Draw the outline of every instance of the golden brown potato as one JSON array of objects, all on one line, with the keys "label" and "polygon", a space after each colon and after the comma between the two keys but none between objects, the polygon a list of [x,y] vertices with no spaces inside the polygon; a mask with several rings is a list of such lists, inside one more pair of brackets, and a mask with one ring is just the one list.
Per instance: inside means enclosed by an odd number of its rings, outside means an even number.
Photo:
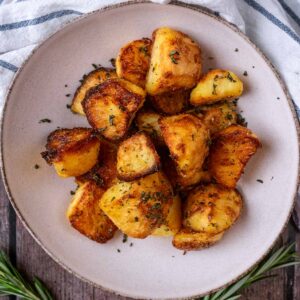
[{"label": "golden brown potato", "polygon": [[180,197],[177,195],[173,197],[173,202],[171,206],[168,214],[162,225],[158,228],[154,230],[153,235],[158,236],[172,236],[174,235],[180,230],[182,222],[181,215],[181,201]]},{"label": "golden brown potato", "polygon": [[176,114],[181,112],[186,106],[188,102],[190,91],[188,90],[177,90],[179,91],[165,93],[160,95],[150,96],[150,100],[154,108],[158,111],[165,114],[170,115]]},{"label": "golden brown potato", "polygon": [[177,173],[183,177],[191,177],[196,176],[197,172],[202,169],[203,163],[208,153],[209,133],[207,129],[200,119],[195,116],[188,114],[175,115],[177,116],[164,117],[159,120],[159,124],[162,132],[163,137],[170,151],[172,157],[176,164]]},{"label": "golden brown potato", "polygon": [[211,104],[223,100],[230,100],[238,97],[242,94],[243,90],[243,82],[233,72],[226,70],[215,69],[210,71],[206,74],[202,76],[196,87],[192,90],[190,98],[190,103],[195,106],[207,104]]},{"label": "golden brown potato", "polygon": [[81,84],[77,89],[74,95],[74,97],[72,101],[71,110],[75,113],[82,114],[80,115],[85,115],[84,110],[83,112],[82,102],[84,99],[86,95],[89,90],[90,89],[100,84],[106,80],[112,78],[116,78],[117,76],[116,71],[113,69],[101,67],[91,72],[85,76]]},{"label": "golden brown potato", "polygon": [[116,60],[116,70],[118,77],[123,78],[143,88],[145,87],[146,81],[146,76],[149,68],[150,62],[151,51],[152,41],[147,38],[143,38],[143,39],[130,42],[120,49],[120,51]]},{"label": "golden brown potato", "polygon": [[151,96],[182,89],[192,89],[197,83],[201,73],[201,50],[195,41],[185,34],[167,27],[163,27],[153,31],[153,43],[150,67],[146,81],[146,90]]},{"label": "golden brown potato", "polygon": [[189,193],[186,202],[185,202],[183,223],[185,227],[197,232],[204,232],[210,234],[216,234],[224,231],[233,225],[239,216],[242,208],[242,198],[237,190],[224,187],[218,184],[208,184],[206,185],[200,185]]},{"label": "golden brown potato", "polygon": [[42,157],[48,162],[46,163],[53,165],[58,175],[62,177],[78,176],[84,174],[96,164],[100,147],[100,140],[95,135],[91,129],[85,128],[75,128],[71,129],[57,129],[48,136],[46,147],[46,151],[41,153]]},{"label": "golden brown potato", "polygon": [[117,156],[117,168],[118,178],[125,181],[131,181],[152,173],[156,172],[160,167],[160,159],[151,140],[149,136],[142,132],[139,132],[122,142],[119,146]]},{"label": "golden brown potato", "polygon": [[72,201],[68,208],[67,213],[67,217],[74,228],[84,235],[91,239],[100,243],[104,243],[112,238],[117,228],[112,222],[104,213],[100,208],[99,201],[104,192],[104,190],[92,182],[86,182],[78,188],[75,194],[72,199]]},{"label": "golden brown potato", "polygon": [[224,129],[228,127],[233,124],[237,124],[237,118],[236,105],[231,102],[224,102],[224,103],[206,106],[200,107],[199,108],[197,116],[200,118],[209,130],[212,135],[219,131]]},{"label": "golden brown potato", "polygon": [[185,228],[183,228],[175,235],[172,242],[174,247],[178,249],[187,251],[192,250],[197,250],[209,247],[217,242],[222,238],[223,234],[222,232],[214,235],[203,232],[195,232],[189,229]]},{"label": "golden brown potato", "polygon": [[158,121],[161,116],[161,115],[151,110],[140,110],[137,114],[135,119],[135,123],[139,130],[147,132],[154,142],[160,145],[164,144],[164,141],[162,137],[160,127],[158,123]]},{"label": "golden brown potato", "polygon": [[120,182],[114,185],[105,192],[100,201],[100,206],[105,213],[121,231],[129,236],[136,238],[144,238],[151,234],[154,230],[162,225],[167,217],[169,210],[173,200],[173,192],[170,184],[164,174],[160,172],[155,173],[131,182]]},{"label": "golden brown potato", "polygon": [[251,156],[255,154],[257,150],[261,145],[257,136],[248,129],[239,125],[232,125],[217,133],[212,143],[208,161],[208,167],[210,172],[217,182],[227,187],[234,188]]},{"label": "golden brown potato", "polygon": [[91,170],[84,174],[80,176],[76,177],[76,183],[79,185],[83,184],[88,181],[94,182],[100,187],[107,189],[109,188],[118,181],[117,176],[117,167],[116,169],[117,161],[117,146],[102,139],[98,162]]},{"label": "golden brown potato", "polygon": [[145,99],[145,91],[139,87],[123,79],[113,79],[105,81],[105,82],[90,90],[83,102],[83,106],[89,123],[95,129],[105,138],[112,141],[116,141],[119,140],[125,136],[134,117],[136,112],[142,107]]}]

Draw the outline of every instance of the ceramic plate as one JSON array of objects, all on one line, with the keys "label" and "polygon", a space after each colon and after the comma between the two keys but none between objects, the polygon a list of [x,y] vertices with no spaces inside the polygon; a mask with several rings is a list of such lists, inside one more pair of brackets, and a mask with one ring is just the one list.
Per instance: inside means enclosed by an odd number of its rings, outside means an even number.
[{"label": "ceramic plate", "polygon": [[[179,6],[141,3],[113,7],[90,14],[68,25],[51,37],[36,50],[17,75],[7,99],[2,122],[2,155],[3,173],[10,198],[19,216],[33,236],[55,260],[78,276],[105,289],[136,298],[185,298],[204,294],[228,284],[246,272],[268,252],[288,220],[292,207],[298,179],[298,145],[297,132],[293,112],[283,86],[269,63],[260,52],[234,27],[206,12]],[[120,233],[105,245],[98,244],[82,236],[70,226],[65,216],[70,199],[70,191],[75,189],[74,179],[59,179],[53,170],[41,158],[40,153],[44,148],[47,135],[58,126],[63,127],[89,126],[85,118],[72,114],[65,106],[71,100],[64,95],[73,94],[83,74],[92,70],[92,62],[110,66],[109,59],[116,56],[119,48],[128,41],[149,36],[155,28],[167,25],[191,35],[202,46],[205,68],[218,67],[232,70],[245,81],[245,92],[239,104],[249,126],[261,139],[263,147],[250,162],[239,185],[245,200],[245,207],[240,219],[218,244],[206,250],[190,252],[186,255],[173,247],[169,238],[150,237],[144,240],[133,240],[123,243]],[[53,123],[38,123],[43,118],[49,118]],[[35,164],[41,165],[39,169],[34,168]],[[246,70],[249,76],[242,76]]]}]

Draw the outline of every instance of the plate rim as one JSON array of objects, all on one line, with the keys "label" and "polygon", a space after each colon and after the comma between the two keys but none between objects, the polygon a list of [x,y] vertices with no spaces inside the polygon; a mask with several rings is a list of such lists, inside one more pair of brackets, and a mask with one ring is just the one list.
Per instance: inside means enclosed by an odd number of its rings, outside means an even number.
[{"label": "plate rim", "polygon": [[[295,108],[287,87],[277,70],[270,60],[256,44],[234,24],[215,14],[214,11],[202,6],[198,5],[189,4],[177,1],[166,4],[161,4],[153,2],[149,0],[131,0],[115,4],[108,5],[77,17],[63,24],[53,33],[41,41],[30,53],[21,65],[15,74],[10,83],[5,96],[3,109],[0,116],[0,137],[1,141],[0,150],[0,170],[6,194],[15,212],[22,224],[41,248],[49,256],[61,267],[84,282],[108,292],[118,295],[128,297],[135,299],[141,299],[141,297],[131,295],[119,292],[109,288],[105,287],[86,278],[70,268],[48,249],[29,225],[23,216],[16,203],[10,189],[7,178],[4,164],[3,145],[3,138],[5,114],[12,91],[17,80],[22,71],[36,51],[49,40],[65,28],[73,24],[94,14],[100,14],[106,11],[113,10],[124,6],[144,4],[160,5],[177,6],[192,10],[210,17],[223,24],[236,33],[248,43],[261,57],[269,67],[279,83],[286,97],[289,108],[292,114],[296,130],[298,150],[297,182],[295,186],[295,190],[293,196],[293,202],[284,224],[278,235],[270,246],[256,262],[241,274],[223,285],[208,292],[210,294],[226,287],[240,279],[258,265],[264,259],[274,246],[282,233],[287,226],[291,217],[296,201],[297,192],[300,186],[300,127]],[[191,296],[175,298],[168,297],[163,299],[192,299],[205,296],[208,293],[202,293]],[[142,299],[151,299],[144,296]]]}]

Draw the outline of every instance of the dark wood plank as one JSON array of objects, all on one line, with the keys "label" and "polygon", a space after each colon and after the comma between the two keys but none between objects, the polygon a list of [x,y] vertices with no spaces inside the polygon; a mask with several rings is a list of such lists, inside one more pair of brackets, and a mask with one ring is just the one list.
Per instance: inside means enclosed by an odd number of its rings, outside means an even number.
[{"label": "dark wood plank", "polygon": [[[300,265],[299,265],[295,267],[294,280],[294,299],[292,300],[299,300],[300,298]],[[299,255],[300,255],[300,233],[298,232],[295,233],[296,250]]]}]

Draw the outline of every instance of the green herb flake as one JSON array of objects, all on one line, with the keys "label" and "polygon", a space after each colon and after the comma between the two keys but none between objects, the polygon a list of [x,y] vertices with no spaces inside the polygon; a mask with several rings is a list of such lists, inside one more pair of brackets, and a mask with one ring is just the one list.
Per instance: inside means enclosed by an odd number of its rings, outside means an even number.
[{"label": "green herb flake", "polygon": [[122,251],[119,249],[117,249],[117,252],[120,253]]},{"label": "green herb flake", "polygon": [[111,64],[114,68],[116,66],[116,62],[115,58],[111,58],[110,61]]},{"label": "green herb flake", "polygon": [[71,96],[71,94],[67,94],[64,96],[69,97]]},{"label": "green herb flake", "polygon": [[139,48],[139,51],[142,52],[145,56],[149,56],[148,52],[148,48],[145,46],[143,46]]},{"label": "green herb flake", "polygon": [[129,237],[125,234],[124,233],[122,242],[125,243],[127,242],[128,238]]},{"label": "green herb flake", "polygon": [[50,119],[46,118],[42,119],[37,123],[51,123],[52,121]]},{"label": "green herb flake", "polygon": [[261,179],[257,179],[256,181],[262,184],[263,184],[263,180]]},{"label": "green herb flake", "polygon": [[232,114],[228,113],[227,113],[225,117],[227,120],[232,120],[233,119]]},{"label": "green herb flake", "polygon": [[71,109],[71,105],[70,104],[66,104],[66,108],[69,109]]},{"label": "green herb flake", "polygon": [[237,48],[235,48],[235,52],[238,52],[240,50]]},{"label": "green herb flake", "polygon": [[92,175],[92,179],[95,181],[97,185],[102,186],[104,185],[104,181],[100,176],[99,174],[95,173]]},{"label": "green herb flake", "polygon": [[71,190],[70,193],[71,195],[75,195],[75,191]]},{"label": "green herb flake", "polygon": [[129,246],[132,247],[134,244],[131,242]]},{"label": "green herb flake", "polygon": [[174,64],[178,64],[179,56],[179,52],[176,50],[172,50],[171,52],[170,50],[169,56],[171,59],[171,60]]},{"label": "green herb flake", "polygon": [[93,63],[92,65],[96,70],[98,67],[98,65]]},{"label": "green herb flake", "polygon": [[236,82],[235,78],[234,80],[233,78],[229,72],[228,72],[226,77],[229,81],[234,82]]},{"label": "green herb flake", "polygon": [[248,72],[246,71],[244,71],[243,75],[246,76],[248,76]]},{"label": "green herb flake", "polygon": [[65,83],[64,87],[68,87],[67,83],[66,85]]},{"label": "green herb flake", "polygon": [[187,253],[187,251],[185,251],[184,250],[183,255],[186,255]]},{"label": "green herb flake", "polygon": [[215,84],[213,84],[213,88],[212,93],[213,95],[217,95],[217,90],[216,92],[217,85]]},{"label": "green herb flake", "polygon": [[113,126],[114,124],[114,120],[115,116],[113,115],[109,115],[109,122],[110,126]]},{"label": "green herb flake", "polygon": [[39,169],[41,167],[37,164],[35,164],[34,168],[37,169]]},{"label": "green herb flake", "polygon": [[139,220],[139,218],[137,216],[134,218],[135,222],[138,222]]},{"label": "green herb flake", "polygon": [[107,128],[108,127],[105,127],[97,129],[98,134],[99,133],[104,132]]}]

